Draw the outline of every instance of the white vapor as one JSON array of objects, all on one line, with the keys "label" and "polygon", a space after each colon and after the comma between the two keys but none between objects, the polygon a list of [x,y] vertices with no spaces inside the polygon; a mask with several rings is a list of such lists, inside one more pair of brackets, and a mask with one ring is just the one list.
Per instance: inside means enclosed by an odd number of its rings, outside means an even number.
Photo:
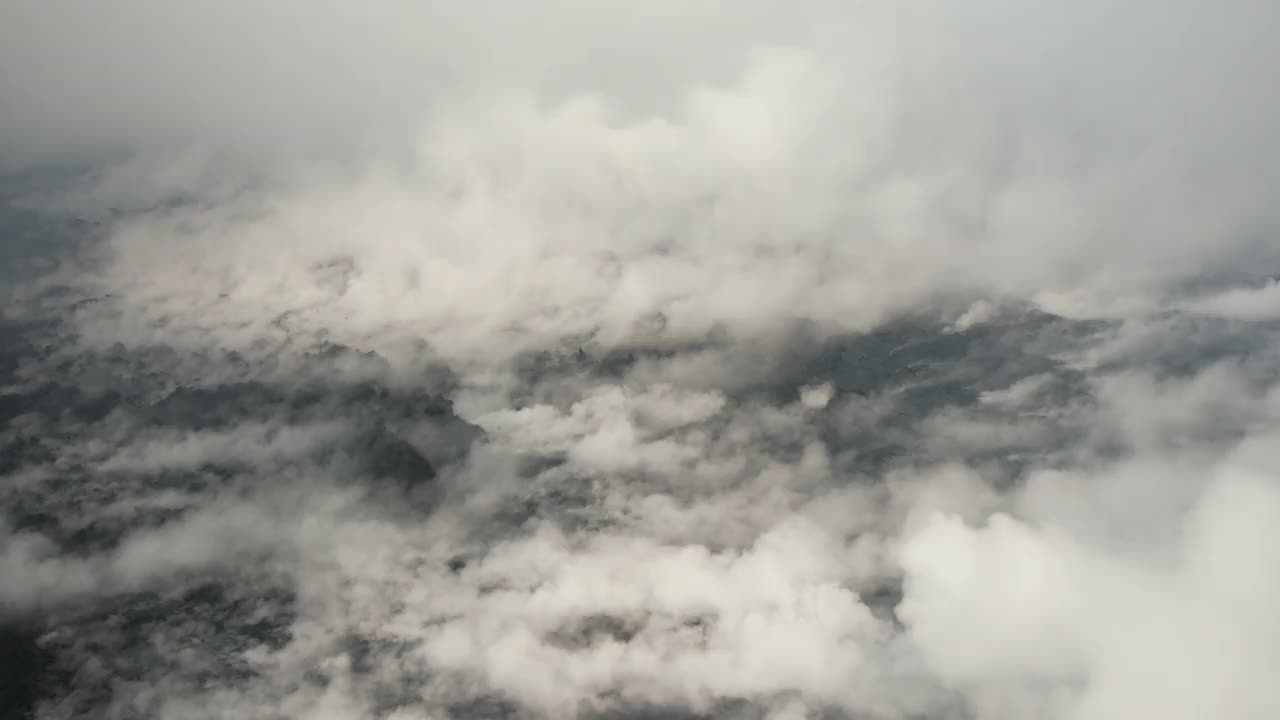
[{"label": "white vapor", "polygon": [[[271,13],[235,2],[210,10],[143,2],[110,7],[14,4],[8,11],[4,96],[14,98],[7,148],[65,147],[80,133],[103,132],[101,150],[135,150],[137,159],[102,178],[103,202],[144,206],[165,190],[214,195],[217,204],[138,218],[117,229],[105,286],[122,296],[136,325],[194,307],[218,342],[248,343],[285,314],[291,329],[320,331],[359,346],[410,333],[464,358],[594,333],[606,344],[648,333],[681,340],[723,323],[748,335],[790,318],[813,318],[831,329],[860,329],[923,301],[955,293],[1005,293],[1037,300],[1053,311],[1083,314],[1150,309],[1174,281],[1213,268],[1244,268],[1275,255],[1257,239],[1274,230],[1275,142],[1268,128],[1279,107],[1266,79],[1277,58],[1258,34],[1273,12],[1257,2],[1223,14],[1190,2],[1125,6],[1026,4],[996,10],[940,1],[908,9],[826,3],[786,13],[780,4],[663,4],[613,15],[594,3],[556,2],[536,13],[462,12],[443,4],[391,3],[364,11],[283,2]],[[295,159],[274,154],[308,136],[347,159],[307,145]],[[142,330],[105,324],[97,333],[132,337]],[[373,132],[388,148],[381,153],[353,137]],[[223,197],[250,176],[258,190]]]},{"label": "white vapor", "polygon": [[[64,354],[170,351],[173,387],[248,380],[379,385],[432,394],[424,368],[448,366],[451,409],[485,433],[462,462],[437,468],[444,497],[430,515],[408,519],[332,479],[358,465],[312,463],[369,419],[345,403],[303,420],[256,416],[213,431],[88,427],[85,442],[64,441],[72,420],[24,420],[62,453],[23,482],[49,482],[74,461],[87,460],[89,479],[185,471],[220,462],[252,467],[252,485],[89,557],[65,557],[35,531],[5,531],[0,544],[0,602],[21,609],[147,588],[172,576],[272,562],[298,597],[287,644],[239,651],[255,673],[242,686],[170,687],[127,699],[171,717],[444,717],[459,703],[495,698],[535,717],[571,717],[628,708],[687,708],[712,715],[741,700],[767,716],[1088,720],[1279,717],[1280,579],[1265,550],[1279,542],[1277,284],[1246,289],[1214,286],[1188,299],[1187,287],[1208,276],[1258,280],[1280,260],[1280,155],[1275,2],[919,2],[552,2],[496,8],[441,2],[14,2],[0,6],[0,170],[90,167],[89,177],[38,199],[102,222],[102,236],[45,283],[72,298]],[[939,353],[970,342],[975,358],[1045,314],[1097,322],[1086,341],[1048,324],[979,369],[936,367],[904,341],[868,360],[859,348],[822,366],[824,343],[925,316]],[[926,396],[958,377],[974,400],[936,408]],[[1215,331],[1252,343],[1244,357],[1211,355]],[[425,446],[435,431],[420,417],[389,426]],[[891,377],[868,391],[843,371]],[[322,347],[377,353],[328,360]]]}]

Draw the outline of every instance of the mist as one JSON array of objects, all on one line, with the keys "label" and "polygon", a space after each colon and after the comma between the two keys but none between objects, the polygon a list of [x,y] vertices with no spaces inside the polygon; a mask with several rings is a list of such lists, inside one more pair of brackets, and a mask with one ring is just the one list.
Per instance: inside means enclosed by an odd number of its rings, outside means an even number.
[{"label": "mist", "polygon": [[1266,2],[919,2],[551,2],[483,8],[436,2],[16,3],[0,6],[0,238],[10,259],[0,316],[0,638],[7,638],[0,715],[41,718],[842,718],[979,720],[1280,717],[1271,670],[1280,665],[1280,579],[1262,549],[1280,541],[1278,229],[1280,54],[1268,36],[1280,9]]}]

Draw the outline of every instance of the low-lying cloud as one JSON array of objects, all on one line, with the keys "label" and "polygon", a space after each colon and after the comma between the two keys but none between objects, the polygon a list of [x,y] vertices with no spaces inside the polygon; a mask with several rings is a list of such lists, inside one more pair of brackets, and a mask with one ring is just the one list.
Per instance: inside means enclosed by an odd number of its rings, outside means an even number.
[{"label": "low-lying cloud", "polygon": [[43,664],[14,681],[34,717],[672,717],[954,719],[1275,718],[1280,705],[1267,672],[1280,664],[1280,580],[1265,561],[1280,519],[1273,447],[1280,415],[1275,296],[1277,155],[1272,5],[976,3],[647,3],[644,7],[560,0],[534,8],[464,9],[441,3],[47,4],[19,1],[0,8],[0,217],[17,244],[58,235],[55,269],[11,284],[0,321],[1,630]]}]

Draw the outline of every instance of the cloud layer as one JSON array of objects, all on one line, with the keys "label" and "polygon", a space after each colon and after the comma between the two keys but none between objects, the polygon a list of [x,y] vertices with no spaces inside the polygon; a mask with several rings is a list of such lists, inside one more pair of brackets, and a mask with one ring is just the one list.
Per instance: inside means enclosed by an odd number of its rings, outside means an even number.
[{"label": "cloud layer", "polygon": [[1267,672],[1280,664],[1280,580],[1260,550],[1280,542],[1280,480],[1274,472],[1280,389],[1275,281],[1276,52],[1263,34],[1280,19],[1271,4],[1031,3],[647,3],[642,7],[561,0],[529,9],[461,10],[448,3],[125,3],[52,5],[21,1],[0,8],[2,227],[55,260],[3,289],[0,633],[42,669],[18,676],[37,717],[670,717],[1105,720],[1136,717],[1272,719],[1280,706]]}]

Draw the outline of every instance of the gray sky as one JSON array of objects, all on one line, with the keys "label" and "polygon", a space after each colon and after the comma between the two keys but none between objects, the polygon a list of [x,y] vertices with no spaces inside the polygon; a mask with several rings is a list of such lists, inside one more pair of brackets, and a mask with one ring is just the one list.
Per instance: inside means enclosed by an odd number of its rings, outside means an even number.
[{"label": "gray sky", "polygon": [[1276,91],[1269,80],[1278,55],[1266,34],[1279,13],[1271,3],[1243,0],[1224,5],[1195,0],[1073,3],[933,0],[905,7],[895,3],[672,2],[636,3],[553,0],[533,6],[511,3],[483,8],[440,2],[286,2],[169,3],[150,0],[51,3],[17,0],[0,9],[0,97],[5,98],[0,144],[6,157],[32,160],[82,149],[126,147],[140,151],[188,141],[227,151],[337,152],[369,142],[399,147],[446,98],[504,88],[531,89],[551,101],[572,93],[599,92],[627,112],[663,113],[695,85],[730,81],[754,46],[800,47],[845,72],[866,72],[870,66],[894,79],[890,100],[899,110],[923,113],[921,132],[946,132],[961,122],[989,122],[1011,130],[1070,136],[1077,142],[1185,142],[1183,150],[1230,155],[1233,163],[1258,156],[1276,111]]}]

